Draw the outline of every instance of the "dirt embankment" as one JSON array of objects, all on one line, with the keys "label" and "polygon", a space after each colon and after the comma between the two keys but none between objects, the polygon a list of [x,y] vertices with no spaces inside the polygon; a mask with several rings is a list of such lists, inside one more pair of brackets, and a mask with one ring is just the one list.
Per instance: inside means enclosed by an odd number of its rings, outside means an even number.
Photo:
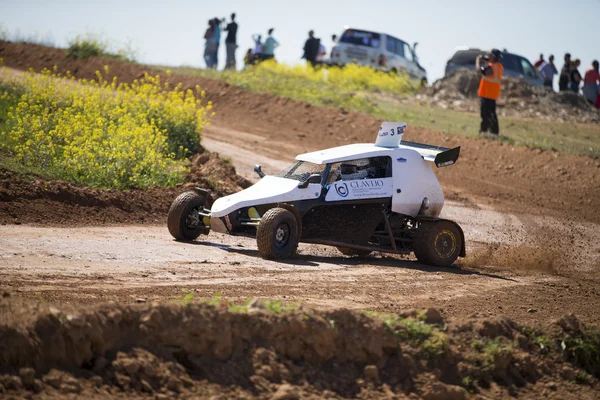
[{"label": "dirt embankment", "polygon": [[29,223],[47,225],[71,225],[75,224],[90,225],[120,223],[154,223],[163,222],[172,201],[179,194],[196,186],[211,189],[216,197],[236,192],[249,186],[249,182],[237,175],[232,165],[222,159],[215,153],[204,153],[193,157],[191,169],[184,184],[167,188],[134,189],[125,191],[97,189],[75,185],[63,181],[51,180],[33,175],[24,176],[12,171],[0,169],[0,224],[14,224]]},{"label": "dirt embankment", "polygon": [[[478,204],[487,204],[499,210],[564,216],[567,211],[570,218],[600,222],[600,160],[584,156],[512,146],[498,142],[453,136],[414,127],[409,126],[405,138],[412,141],[437,144],[448,147],[461,145],[461,160],[454,166],[436,170],[449,197],[473,198]],[[207,92],[207,100],[214,101],[216,114],[212,124],[218,127],[251,134],[264,139],[253,145],[264,147],[278,147],[282,141],[296,144],[301,151],[309,151],[356,142],[371,142],[382,121],[368,115],[324,107],[314,107],[308,104],[271,95],[252,93],[218,80],[183,75],[168,78],[172,84],[182,82],[184,88],[193,88],[198,85]],[[130,81],[143,76],[144,72],[158,73],[147,66],[93,57],[85,61],[67,59],[64,50],[35,45],[0,42],[0,54],[6,66],[22,69],[32,68],[37,71],[45,67],[52,68],[55,64],[60,72],[72,71],[76,77],[93,79],[95,71],[109,64],[111,74],[119,77],[120,81]],[[162,79],[167,80],[166,74],[160,72]]]},{"label": "dirt embankment", "polygon": [[[502,80],[502,95],[498,102],[498,111],[501,116],[506,116],[532,118],[550,121],[581,123],[600,123],[600,112],[586,101],[584,97],[571,91],[557,93],[545,87],[535,86],[528,83],[522,78],[516,78],[505,76]],[[480,74],[473,70],[459,69],[448,76],[438,80],[415,98],[419,101],[424,101],[437,106],[462,111],[479,112],[479,99],[477,95],[480,79]]]},{"label": "dirt embankment", "polygon": [[386,321],[345,310],[322,312],[300,309],[290,313],[273,314],[266,303],[256,300],[249,305],[248,312],[230,312],[226,305],[212,306],[206,304],[135,306],[108,305],[88,310],[60,310],[44,304],[2,299],[0,306],[0,394],[38,398],[71,398],[75,393],[85,398],[122,397],[148,397],[169,398],[180,395],[286,399],[310,398],[384,398],[465,399],[471,392],[480,398],[517,396],[527,398],[592,399],[598,394],[598,349],[585,353],[560,353],[558,343],[564,343],[568,350],[579,340],[600,340],[572,316],[559,320],[544,332],[523,328],[507,318],[472,319],[446,323],[435,308],[422,312],[408,312]]}]

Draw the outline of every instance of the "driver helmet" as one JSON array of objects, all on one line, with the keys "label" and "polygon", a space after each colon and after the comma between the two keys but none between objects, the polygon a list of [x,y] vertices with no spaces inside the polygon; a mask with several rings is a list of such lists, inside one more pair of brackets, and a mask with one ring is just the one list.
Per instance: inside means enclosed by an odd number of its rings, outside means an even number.
[{"label": "driver helmet", "polygon": [[368,177],[370,164],[368,160],[358,160],[351,163],[353,164],[345,163],[340,165],[340,173],[342,180],[351,180],[364,179]]}]

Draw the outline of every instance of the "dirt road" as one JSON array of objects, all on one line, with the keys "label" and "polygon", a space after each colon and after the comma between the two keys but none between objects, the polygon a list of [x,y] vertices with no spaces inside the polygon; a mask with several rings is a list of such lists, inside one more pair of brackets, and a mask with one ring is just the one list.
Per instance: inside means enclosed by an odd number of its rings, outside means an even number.
[{"label": "dirt road", "polygon": [[[194,243],[180,243],[173,241],[164,225],[59,228],[12,225],[0,226],[0,288],[17,296],[58,303],[87,304],[114,301],[121,303],[179,301],[190,291],[198,297],[212,297],[218,292],[228,300],[241,301],[251,297],[275,298],[317,307],[343,307],[384,311],[398,311],[416,307],[438,306],[449,317],[502,314],[529,323],[541,323],[571,311],[591,322],[600,322],[597,311],[600,300],[599,278],[600,230],[597,224],[565,221],[556,218],[502,213],[475,202],[466,195],[450,190],[452,200],[447,201],[442,215],[459,221],[465,230],[468,256],[457,268],[428,268],[412,260],[376,254],[364,259],[343,257],[332,247],[301,244],[297,258],[284,262],[266,261],[259,257],[254,240],[211,233]],[[268,146],[262,137],[213,126],[207,133],[203,143],[209,149],[230,157],[241,175],[256,180],[251,169],[255,162],[261,163],[266,172],[280,170],[291,161],[290,155],[303,151],[302,146],[269,141]]]}]

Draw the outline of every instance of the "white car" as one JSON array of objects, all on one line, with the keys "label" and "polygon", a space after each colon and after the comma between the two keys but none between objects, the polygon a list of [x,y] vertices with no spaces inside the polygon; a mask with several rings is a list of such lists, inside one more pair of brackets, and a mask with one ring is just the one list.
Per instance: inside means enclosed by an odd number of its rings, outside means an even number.
[{"label": "white car", "polygon": [[349,63],[356,63],[391,72],[406,72],[414,79],[419,81],[423,84],[427,84],[427,77],[425,69],[419,63],[416,54],[416,42],[413,47],[404,41],[388,34],[356,29],[346,29],[338,39],[330,54],[330,65],[345,65]]},{"label": "white car", "polygon": [[438,167],[455,164],[461,147],[451,149],[416,143],[401,141],[406,123],[384,122],[380,128],[375,144],[354,144],[298,155],[294,164],[277,175],[265,176],[258,165],[255,169],[262,179],[243,191],[217,199],[212,205],[208,204],[208,191],[201,189],[183,193],[173,202],[168,215],[168,228],[174,239],[188,241],[213,231],[235,235],[256,237],[259,253],[266,258],[287,258],[295,253],[299,242],[336,246],[345,255],[365,256],[374,251],[403,254],[414,253],[421,263],[439,266],[451,266],[459,256],[465,256],[465,243],[463,231],[456,222],[439,218],[444,202],[444,197],[439,183],[427,161],[432,161]]}]

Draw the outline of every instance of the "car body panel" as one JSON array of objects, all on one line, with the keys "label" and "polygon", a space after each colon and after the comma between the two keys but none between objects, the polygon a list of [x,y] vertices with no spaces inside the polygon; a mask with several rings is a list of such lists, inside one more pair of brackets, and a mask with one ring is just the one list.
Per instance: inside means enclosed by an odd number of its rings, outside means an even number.
[{"label": "car body panel", "polygon": [[217,199],[213,204],[211,208],[211,217],[223,217],[240,208],[272,203],[297,201],[318,198],[321,194],[322,187],[321,184],[310,184],[305,188],[298,188],[299,182],[295,180],[273,176],[266,176],[250,187],[237,193]]}]

